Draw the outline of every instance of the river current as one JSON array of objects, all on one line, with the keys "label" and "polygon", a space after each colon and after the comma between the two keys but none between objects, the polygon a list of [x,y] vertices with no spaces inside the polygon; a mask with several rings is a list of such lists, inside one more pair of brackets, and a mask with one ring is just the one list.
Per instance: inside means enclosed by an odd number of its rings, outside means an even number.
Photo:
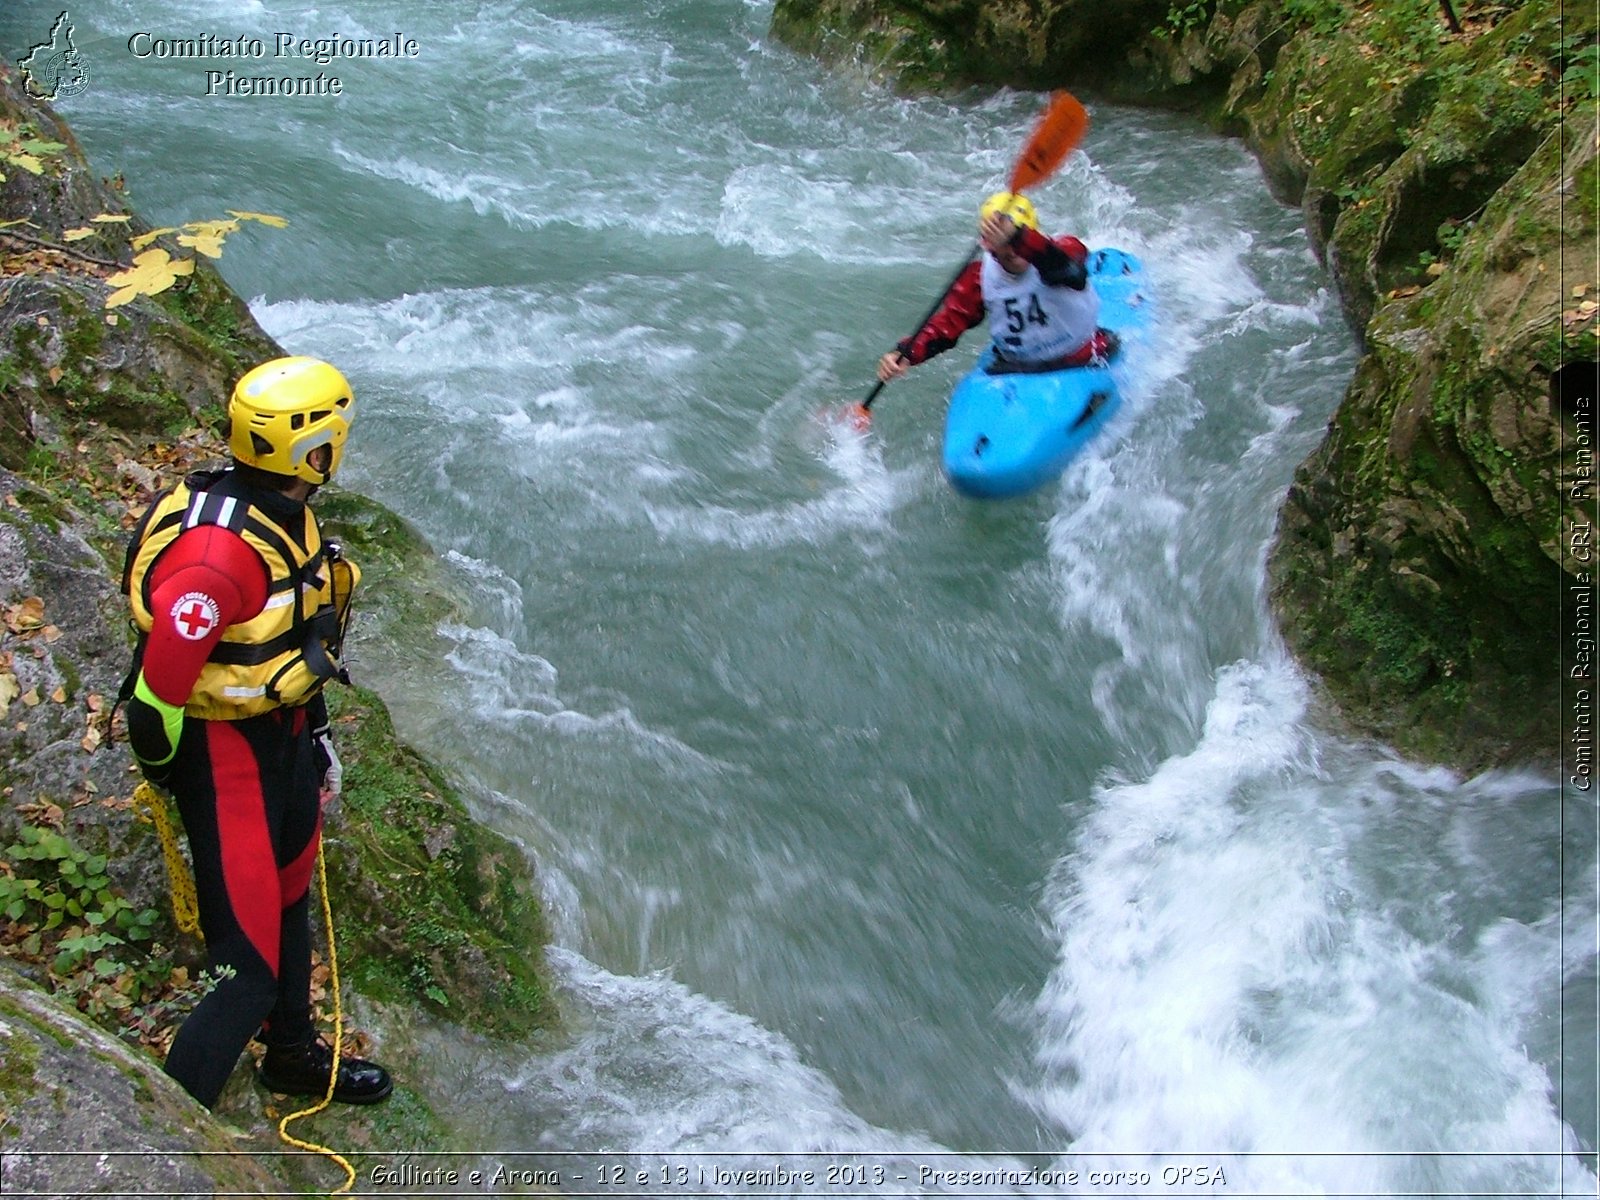
[{"label": "river current", "polygon": [[[1035,197],[1046,226],[1137,253],[1150,274],[1156,331],[1127,353],[1123,410],[1060,484],[1020,501],[982,505],[952,494],[937,469],[942,405],[980,336],[886,389],[865,437],[829,418],[871,386],[874,360],[915,322],[971,242],[976,202],[1004,180],[1040,97],[1009,92],[906,99],[772,44],[769,3],[752,0],[501,0],[471,5],[104,0],[70,11],[88,85],[60,105],[99,171],[124,173],[132,203],[159,225],[256,210],[290,222],[231,234],[218,266],[287,350],[327,356],[352,377],[360,412],[343,482],[400,511],[437,547],[470,603],[430,663],[369,663],[405,735],[460,780],[480,817],[516,840],[537,864],[554,920],[568,1034],[517,1058],[441,1026],[417,1070],[451,1091],[482,1150],[633,1152],[714,1167],[727,1155],[850,1151],[947,1170],[894,1191],[972,1190],[952,1174],[981,1164],[1131,1173],[1092,1194],[1181,1194],[1160,1177],[1173,1164],[1221,1166],[1235,1195],[1595,1194],[1595,799],[1529,772],[1464,779],[1327,731],[1265,608],[1263,567],[1279,500],[1349,382],[1357,350],[1294,211],[1273,202],[1248,152],[1179,118],[1095,104],[1085,145]],[[415,57],[275,58],[277,36],[413,42]],[[48,34],[59,8],[25,0],[0,16],[12,61]],[[240,77],[338,77],[339,95],[241,96]],[[177,41],[243,37],[245,57],[176,58]]]}]

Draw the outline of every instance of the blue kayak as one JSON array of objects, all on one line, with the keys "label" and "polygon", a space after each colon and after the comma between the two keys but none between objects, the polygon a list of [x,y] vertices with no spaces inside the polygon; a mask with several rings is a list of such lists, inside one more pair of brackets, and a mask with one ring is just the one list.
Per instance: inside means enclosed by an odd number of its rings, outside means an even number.
[{"label": "blue kayak", "polygon": [[[989,373],[995,357],[991,346],[953,391],[946,419],[943,465],[951,484],[962,494],[979,498],[1006,498],[1025,494],[1056,479],[1087,442],[1103,428],[1120,405],[1120,393],[1111,369],[1102,364],[1038,373]],[[1141,264],[1136,257],[1115,248],[1092,252],[1088,264],[1091,280],[1101,300],[1099,326],[1121,336],[1123,354],[1136,339],[1129,336],[1147,321]]]}]

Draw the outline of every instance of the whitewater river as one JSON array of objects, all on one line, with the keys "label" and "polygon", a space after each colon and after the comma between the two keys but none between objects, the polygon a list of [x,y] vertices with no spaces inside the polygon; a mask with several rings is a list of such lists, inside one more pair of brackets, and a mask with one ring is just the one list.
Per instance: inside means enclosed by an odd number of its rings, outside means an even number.
[{"label": "whitewater river", "polygon": [[[369,669],[407,735],[461,779],[481,817],[525,845],[547,887],[570,1034],[529,1056],[440,1032],[414,1070],[455,1096],[465,1144],[489,1151],[636,1152],[699,1164],[849,1150],[876,1162],[1150,1172],[1151,1183],[1084,1185],[1085,1194],[1378,1195],[1595,1194],[1595,802],[1530,773],[1464,780],[1325,731],[1265,609],[1263,565],[1277,503],[1350,379],[1357,352],[1294,211],[1275,204],[1245,149],[1172,117],[1096,105],[1084,149],[1035,197],[1046,225],[1142,255],[1152,279],[1160,335],[1130,348],[1123,412],[1060,484],[1019,502],[979,505],[952,494],[936,466],[943,401],[978,340],[887,389],[865,438],[826,419],[870,386],[875,358],[915,321],[971,242],[976,203],[1004,178],[1040,101],[1016,92],[907,100],[792,55],[766,40],[771,4],[733,0],[534,0],[464,5],[106,0],[71,10],[89,87],[61,105],[101,173],[124,172],[132,202],[158,225],[254,209],[290,221],[233,234],[220,266],[285,348],[330,357],[352,377],[361,409],[344,479],[414,521],[472,596],[470,611],[440,631],[444,661]],[[271,58],[276,34],[414,38],[416,58],[312,64]],[[290,100],[206,94],[208,70],[279,74],[338,75],[343,94]],[[261,38],[265,58],[202,62],[135,56],[130,36]],[[59,6],[11,0],[0,23],[10,58],[46,35]],[[1223,1167],[1222,1186],[1163,1186],[1172,1165]],[[924,1175],[889,1191],[964,1189]]]}]

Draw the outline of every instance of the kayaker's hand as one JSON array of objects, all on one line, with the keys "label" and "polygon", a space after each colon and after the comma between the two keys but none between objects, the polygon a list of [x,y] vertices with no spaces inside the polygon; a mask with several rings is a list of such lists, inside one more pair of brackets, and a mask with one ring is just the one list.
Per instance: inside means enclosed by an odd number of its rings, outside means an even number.
[{"label": "kayaker's hand", "polygon": [[1010,217],[1003,213],[994,213],[980,219],[979,236],[985,250],[994,253],[1007,247],[1017,232],[1017,227]]},{"label": "kayaker's hand", "polygon": [[900,350],[895,350],[887,353],[880,358],[877,369],[877,377],[881,383],[887,383],[904,374],[911,364]]}]

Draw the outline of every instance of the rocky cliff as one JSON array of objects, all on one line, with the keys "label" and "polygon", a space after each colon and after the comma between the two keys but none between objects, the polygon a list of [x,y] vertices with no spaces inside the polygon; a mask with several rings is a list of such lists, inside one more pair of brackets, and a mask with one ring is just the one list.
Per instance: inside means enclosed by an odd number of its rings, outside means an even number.
[{"label": "rocky cliff", "polygon": [[[333,1186],[340,1174],[324,1161],[278,1156],[274,1102],[239,1069],[213,1118],[158,1071],[171,1032],[202,986],[203,947],[173,927],[160,842],[131,802],[137,777],[113,709],[132,645],[117,584],[127,529],[158,488],[224,456],[218,432],[231,382],[251,364],[282,353],[203,257],[163,288],[108,308],[109,277],[128,271],[143,250],[165,246],[176,263],[186,249],[167,234],[156,238],[115,182],[94,173],[64,123],[0,65],[0,781],[0,1191],[60,1194],[262,1194]],[[397,1093],[386,1105],[319,1118],[322,1140],[345,1146],[434,1149],[450,1139],[451,1097],[411,1054],[406,1032],[425,1018],[521,1041],[555,1020],[543,959],[544,927],[536,883],[521,851],[474,821],[448,776],[397,741],[381,699],[372,690],[338,689],[329,697],[346,771],[343,803],[326,819],[327,872],[348,1010],[360,1015],[359,1042],[396,1067]],[[314,501],[326,531],[342,537],[365,570],[360,638],[378,646],[432,627],[450,604],[450,589],[428,547],[393,514],[359,496],[329,488]]]},{"label": "rocky cliff", "polygon": [[1291,649],[1321,679],[1326,700],[1354,730],[1379,736],[1406,752],[1468,769],[1523,760],[1551,764],[1589,736],[1578,692],[1593,686],[1589,532],[1595,519],[1592,450],[1596,349],[1596,96],[1600,91],[1595,9],[1544,0],[1494,5],[1395,0],[1166,0],[1105,7],[1065,0],[777,0],[772,30],[788,43],[913,87],[973,83],[1084,87],[1113,100],[1187,108],[1252,145],[1277,196],[1301,207],[1311,242],[1327,265],[1366,352],[1322,447],[1296,472],[1269,564],[1272,599]]}]

